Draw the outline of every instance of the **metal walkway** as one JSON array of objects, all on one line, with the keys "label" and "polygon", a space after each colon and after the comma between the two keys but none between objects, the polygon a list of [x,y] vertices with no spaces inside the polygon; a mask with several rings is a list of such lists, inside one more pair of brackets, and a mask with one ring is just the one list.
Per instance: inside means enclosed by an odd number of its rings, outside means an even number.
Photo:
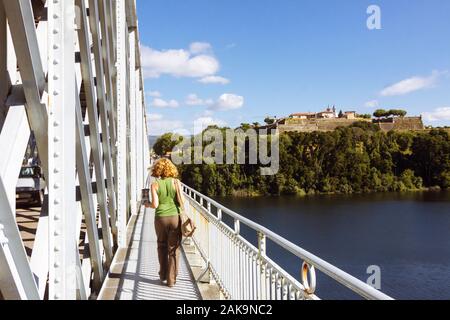
[{"label": "metal walkway", "polygon": [[158,272],[159,268],[156,237],[154,226],[154,210],[142,208],[139,214],[129,227],[129,246],[118,253],[117,257],[113,262],[110,273],[99,296],[99,300],[200,300],[201,298],[199,291],[193,277],[184,252],[180,256],[180,272],[174,289],[160,284]]}]

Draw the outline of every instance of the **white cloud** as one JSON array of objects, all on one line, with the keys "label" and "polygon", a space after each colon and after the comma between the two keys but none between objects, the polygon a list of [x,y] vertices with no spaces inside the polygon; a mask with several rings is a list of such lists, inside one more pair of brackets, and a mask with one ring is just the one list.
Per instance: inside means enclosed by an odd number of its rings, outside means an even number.
[{"label": "white cloud", "polygon": [[190,106],[208,106],[214,104],[214,101],[210,99],[205,100],[200,98],[195,94],[190,94],[186,99],[185,103]]},{"label": "white cloud", "polygon": [[151,121],[158,121],[163,119],[163,115],[159,114],[148,114],[147,117],[148,120]]},{"label": "white cloud", "polygon": [[158,91],[151,91],[146,94],[151,97],[158,98],[162,97],[162,94]]},{"label": "white cloud", "polygon": [[220,84],[225,85],[230,83],[230,80],[226,78],[219,76],[207,76],[197,81],[204,84]]},{"label": "white cloud", "polygon": [[[219,61],[212,55],[208,53],[194,53],[190,51],[182,49],[158,50],[143,45],[141,48],[142,62],[145,78],[158,78],[162,75],[169,75],[177,77],[203,78],[209,76],[214,75],[219,71],[220,67]],[[194,50],[197,52],[201,49],[199,44],[193,44]],[[205,47],[203,44],[203,50]]]},{"label": "white cloud", "polygon": [[441,121],[450,121],[450,107],[441,107],[443,108],[438,108],[436,109],[432,112],[424,112],[422,115],[425,120],[430,122]]},{"label": "white cloud", "polygon": [[204,42],[195,42],[190,44],[190,52],[193,54],[207,53],[211,52],[212,48],[211,44]]},{"label": "white cloud", "polygon": [[209,111],[227,111],[239,109],[244,106],[244,97],[238,95],[232,94],[223,94],[215,101],[211,99],[203,99],[199,97],[195,94],[190,94],[186,99],[185,103],[190,106],[205,106],[209,108]]},{"label": "white cloud", "polygon": [[434,87],[439,79],[441,75],[445,74],[446,72],[433,71],[431,75],[427,77],[422,77],[418,76],[406,79],[401,81],[386,88],[380,92],[380,95],[385,97],[390,96],[396,96],[408,94],[417,91]]},{"label": "white cloud", "polygon": [[370,108],[375,108],[379,106],[379,104],[378,100],[372,100],[370,101],[369,101],[365,103],[365,107]]},{"label": "white cloud", "polygon": [[212,110],[225,111],[234,110],[242,108],[244,104],[244,97],[233,94],[223,94],[214,105],[210,106]]},{"label": "white cloud", "polygon": [[179,103],[175,100],[171,100],[167,101],[159,98],[154,98],[150,105],[156,108],[177,108],[179,107]]}]

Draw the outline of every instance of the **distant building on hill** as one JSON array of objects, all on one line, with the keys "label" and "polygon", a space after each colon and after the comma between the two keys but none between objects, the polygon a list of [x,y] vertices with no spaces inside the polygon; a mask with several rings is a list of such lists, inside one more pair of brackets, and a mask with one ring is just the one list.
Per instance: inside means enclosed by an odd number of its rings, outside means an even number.
[{"label": "distant building on hill", "polygon": [[318,113],[312,112],[295,113],[290,115],[289,118],[294,119],[304,119],[302,120],[309,119],[335,119],[338,117],[336,112],[336,108],[334,107],[332,108],[328,107],[325,111],[319,112]]},{"label": "distant building on hill", "polygon": [[375,119],[368,117],[358,115],[356,111],[349,111],[341,112],[337,116],[335,107],[317,113],[311,112],[295,113],[286,118],[276,119],[274,123],[265,127],[260,127],[263,129],[278,129],[280,133],[287,132],[315,132],[313,131],[326,132],[333,131],[339,127],[348,127],[357,122],[362,122],[375,123],[383,132],[396,131],[418,131],[426,129],[421,117],[395,117]]},{"label": "distant building on hill", "polygon": [[307,113],[297,113],[290,115],[290,118],[295,119],[316,119],[317,115],[318,114],[309,112]]},{"label": "distant building on hill", "polygon": [[347,111],[343,114],[343,118],[353,120],[357,119],[357,115],[356,111]]}]

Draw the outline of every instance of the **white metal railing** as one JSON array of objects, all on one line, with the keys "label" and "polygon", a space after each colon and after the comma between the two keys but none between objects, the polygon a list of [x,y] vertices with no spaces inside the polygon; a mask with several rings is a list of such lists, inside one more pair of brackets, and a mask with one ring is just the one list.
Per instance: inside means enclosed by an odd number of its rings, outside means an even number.
[{"label": "white metal railing", "polygon": [[[207,264],[208,270],[219,286],[226,299],[244,300],[319,300],[315,294],[316,288],[316,280],[315,269],[319,270],[337,282],[346,287],[365,299],[378,300],[391,300],[392,298],[285,239],[279,235],[256,223],[238,214],[191,188],[183,184],[183,191],[187,198],[186,205],[190,209],[185,211],[197,225],[197,229],[193,239],[194,243]],[[282,248],[304,261],[299,270],[301,278],[300,282],[269,258],[266,249],[266,240],[270,240]],[[253,245],[240,234],[240,227],[242,223],[254,231],[258,241],[257,248]],[[234,220],[234,228],[230,228],[223,220],[224,215]]]}]

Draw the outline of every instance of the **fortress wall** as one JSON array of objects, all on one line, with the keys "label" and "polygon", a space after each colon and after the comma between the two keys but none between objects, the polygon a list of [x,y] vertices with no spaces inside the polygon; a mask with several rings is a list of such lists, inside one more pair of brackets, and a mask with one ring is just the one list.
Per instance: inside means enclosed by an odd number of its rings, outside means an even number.
[{"label": "fortress wall", "polygon": [[356,122],[363,121],[371,122],[370,120],[364,119],[287,119],[285,125],[280,125],[279,128],[280,132],[290,132],[294,131],[299,132],[305,132],[324,131],[322,132],[333,131],[339,127],[345,127],[350,126]]},{"label": "fortress wall", "polygon": [[402,131],[405,130],[422,130],[424,129],[424,125],[421,117],[407,117],[403,118],[396,118],[394,121],[394,130]]},{"label": "fortress wall", "polygon": [[[324,132],[333,131],[339,127],[347,127],[357,122],[361,121],[372,122],[372,120],[366,119],[287,119],[285,124],[279,126],[280,132],[309,132],[320,131]],[[421,117],[405,117],[403,118],[397,118],[384,122],[379,122],[378,124],[382,131],[387,132],[394,130],[397,131],[410,131],[424,130],[424,125]]]}]

